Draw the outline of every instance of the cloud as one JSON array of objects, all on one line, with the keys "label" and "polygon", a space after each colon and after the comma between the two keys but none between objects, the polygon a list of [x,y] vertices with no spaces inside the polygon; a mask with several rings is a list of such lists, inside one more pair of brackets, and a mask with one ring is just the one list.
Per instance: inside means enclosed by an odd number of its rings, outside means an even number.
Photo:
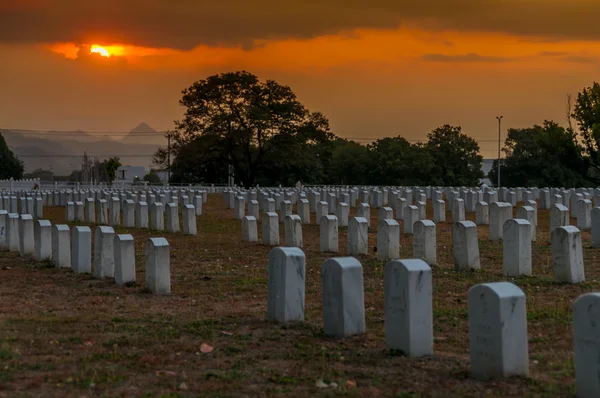
[{"label": "cloud", "polygon": [[394,29],[402,25],[417,25],[423,29],[496,32],[527,36],[534,40],[560,40],[573,39],[600,40],[600,26],[596,20],[600,12],[600,2],[585,0],[547,0],[542,3],[537,0],[423,0],[419,1],[395,0],[329,0],[325,2],[298,0],[258,0],[251,2],[244,0],[222,0],[218,2],[206,0],[118,0],[89,1],[75,0],[0,0],[0,43],[121,43],[142,47],[190,50],[200,45],[250,48],[265,41],[293,38],[303,39],[332,34],[349,33],[356,29]]},{"label": "cloud", "polygon": [[468,63],[477,62],[482,62],[486,63],[495,62],[507,62],[513,60],[510,58],[504,57],[488,56],[484,56],[476,53],[472,53],[456,55],[448,55],[435,53],[433,54],[426,54],[421,57],[422,60],[432,62],[464,62]]},{"label": "cloud", "polygon": [[560,51],[543,51],[539,53],[540,56],[555,57],[560,56],[564,56],[569,54],[568,52]]},{"label": "cloud", "polygon": [[590,56],[574,55],[568,55],[570,56],[565,56],[561,58],[563,61],[571,63],[586,64],[594,64],[598,62],[598,58]]}]

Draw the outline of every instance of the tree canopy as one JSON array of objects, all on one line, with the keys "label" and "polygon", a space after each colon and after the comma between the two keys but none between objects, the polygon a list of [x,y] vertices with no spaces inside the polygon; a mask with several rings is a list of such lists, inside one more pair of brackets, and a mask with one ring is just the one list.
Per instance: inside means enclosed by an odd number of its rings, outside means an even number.
[{"label": "tree canopy", "polygon": [[592,86],[584,88],[578,95],[575,103],[575,107],[572,116],[577,122],[583,143],[583,154],[588,169],[586,174],[588,179],[593,180],[596,184],[600,184],[600,84],[594,81]]},{"label": "tree canopy", "polygon": [[112,187],[112,184],[116,178],[116,173],[118,169],[121,165],[120,158],[118,157],[110,157],[104,164],[104,170],[108,185]]},{"label": "tree canopy", "polygon": [[15,180],[23,178],[24,168],[23,162],[9,149],[3,136],[0,133],[0,179],[9,179],[13,178]]},{"label": "tree canopy", "polygon": [[[226,183],[232,175],[235,183],[244,187],[285,185],[290,186],[299,181],[306,184],[476,186],[483,177],[480,148],[476,140],[463,133],[460,126],[444,125],[434,129],[428,134],[425,142],[412,143],[400,136],[381,138],[366,145],[336,136],[331,130],[328,119],[321,113],[308,110],[297,98],[291,88],[271,80],[262,81],[249,72],[239,71],[214,75],[195,82],[183,91],[180,103],[185,109],[183,117],[168,134],[171,139],[171,148],[159,148],[154,157],[154,163],[162,168],[170,167],[173,183]],[[568,115],[577,121],[578,131],[563,127],[552,121],[520,129],[509,129],[505,143],[501,177],[503,186],[586,186],[600,183],[600,84],[595,83],[578,94],[572,114],[570,105]],[[494,184],[497,180],[497,164],[488,175]]]},{"label": "tree canopy", "polygon": [[475,186],[479,184],[479,180],[484,177],[482,170],[482,164],[483,158],[479,153],[480,148],[477,142],[472,138],[463,133],[460,126],[445,125],[435,129],[428,134],[428,139],[426,147],[435,159],[433,171],[433,181],[435,185],[450,186]]},{"label": "tree canopy", "polygon": [[144,181],[148,183],[148,185],[155,186],[162,185],[163,183],[161,179],[157,173],[154,169],[151,169],[148,174],[146,174],[143,178]]},{"label": "tree canopy", "polygon": [[[535,125],[529,128],[515,129],[509,129],[503,150],[506,156],[502,163],[501,176],[501,185],[511,187],[517,186],[560,187],[578,187],[591,185],[592,181],[586,177],[587,171],[587,164],[584,158],[583,149],[577,142],[576,134],[552,121],[546,121],[541,125]],[[489,174],[489,178],[494,184],[497,180],[497,162],[495,162]]]}]

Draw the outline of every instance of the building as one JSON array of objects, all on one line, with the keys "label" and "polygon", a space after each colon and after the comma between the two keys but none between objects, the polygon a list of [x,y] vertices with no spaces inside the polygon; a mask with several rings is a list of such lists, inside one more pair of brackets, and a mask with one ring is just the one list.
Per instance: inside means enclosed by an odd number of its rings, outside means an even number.
[{"label": "building", "polygon": [[114,183],[121,184],[129,184],[133,183],[136,178],[142,180],[146,174],[146,169],[142,166],[132,166],[126,165],[128,166],[121,166],[117,169],[116,176]]}]

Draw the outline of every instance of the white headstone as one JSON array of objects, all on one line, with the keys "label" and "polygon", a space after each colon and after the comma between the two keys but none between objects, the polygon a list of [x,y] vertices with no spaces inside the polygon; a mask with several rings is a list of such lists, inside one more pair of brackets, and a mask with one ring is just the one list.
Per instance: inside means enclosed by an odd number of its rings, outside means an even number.
[{"label": "white headstone", "polygon": [[292,321],[304,321],[305,293],[305,255],[298,247],[277,247],[272,250],[269,255],[268,278],[268,320],[284,323]]},{"label": "white headstone", "polygon": [[532,270],[532,254],[531,231],[531,225],[527,220],[521,219],[510,219],[504,223],[503,240],[503,270],[505,276],[516,277],[523,275],[531,276]]},{"label": "white headstone", "polygon": [[478,240],[477,227],[472,221],[460,221],[452,224],[452,231],[453,247],[455,267],[456,271],[466,271],[474,269],[480,269],[480,260]]},{"label": "white headstone", "polygon": [[600,248],[600,207],[594,207],[591,212],[591,231],[592,243],[592,247],[596,248]]},{"label": "white headstone", "polygon": [[115,226],[120,226],[121,222],[120,203],[120,199],[117,197],[113,197],[111,198],[110,199],[110,225]]},{"label": "white headstone", "polygon": [[129,199],[124,202],[123,207],[123,227],[126,228],[131,228],[135,227],[135,208],[136,204],[133,200]]},{"label": "white headstone", "polygon": [[170,255],[169,244],[165,238],[150,238],[147,243],[145,250],[146,264],[146,284],[149,291],[155,294],[167,294],[171,292],[170,273]]},{"label": "white headstone", "polygon": [[194,205],[188,204],[182,208],[183,228],[183,233],[186,235],[197,235],[196,214]]},{"label": "white headstone", "polygon": [[380,207],[378,217],[379,221],[387,219],[393,219],[393,209],[389,207]]},{"label": "white headstone", "polygon": [[502,202],[494,202],[489,205],[489,240],[495,241],[503,239],[503,227],[505,222],[513,217],[512,212],[513,207],[510,203]]},{"label": "white headstone", "polygon": [[175,203],[168,203],[166,207],[166,228],[168,233],[176,233],[180,232],[179,216],[177,204]]},{"label": "white headstone", "polygon": [[436,224],[430,220],[420,220],[414,223],[413,228],[414,235],[413,240],[413,257],[417,259],[421,259],[431,266],[437,264],[437,254],[436,231]]},{"label": "white headstone", "polygon": [[297,210],[303,224],[307,225],[310,224],[310,204],[309,200],[305,199],[300,199],[298,202]]},{"label": "white headstone", "polygon": [[66,203],[66,221],[69,222],[74,222],[75,220],[75,203],[70,201]]},{"label": "white headstone", "polygon": [[320,221],[320,252],[328,252],[337,253],[339,252],[338,229],[338,221],[336,216],[331,215],[327,215],[322,217]]},{"label": "white headstone", "polygon": [[[193,198],[193,202],[192,204],[194,205],[195,213],[196,216],[200,216],[202,215],[203,201],[204,203],[203,196],[201,195],[195,195]],[[257,205],[258,207],[258,202]]]},{"label": "white headstone", "polygon": [[52,261],[56,267],[63,268],[71,268],[71,252],[70,231],[68,225],[54,225],[52,236]]},{"label": "white headstone", "polygon": [[136,281],[135,260],[135,254],[134,239],[132,235],[128,234],[119,234],[114,236],[114,270],[115,282],[117,286],[122,286],[128,283]]},{"label": "white headstone", "polygon": [[155,231],[164,231],[164,208],[162,202],[155,202],[150,206],[151,214],[151,229]]},{"label": "white headstone", "polygon": [[260,209],[259,202],[256,200],[250,200],[248,203],[248,215],[253,217],[258,221],[260,218]]},{"label": "white headstone", "polygon": [[234,199],[234,218],[238,220],[240,220],[244,217],[245,213],[245,200],[243,196],[236,196]]},{"label": "white headstone", "polygon": [[478,201],[475,206],[476,218],[476,225],[489,225],[489,207],[488,203],[483,201]]},{"label": "white headstone", "polygon": [[409,205],[405,208],[405,212],[403,220],[403,230],[405,234],[413,234],[413,226],[415,222],[419,220],[419,211],[417,206]]},{"label": "white headstone", "polygon": [[92,236],[91,229],[86,226],[77,226],[73,228],[72,235],[71,269],[76,273],[91,273],[91,266],[92,256],[91,252],[92,248],[91,241]]},{"label": "white headstone", "polygon": [[321,267],[322,285],[323,319],[324,325],[323,330],[325,335],[337,338],[342,338],[364,333],[366,329],[365,322],[363,273],[361,262],[352,257],[343,257],[341,258],[331,258],[324,262]]},{"label": "white headstone", "polygon": [[287,215],[284,220],[285,240],[285,246],[292,247],[303,248],[302,222],[300,216],[296,215]]},{"label": "white headstone", "polygon": [[97,278],[114,277],[114,240],[115,232],[113,228],[108,226],[100,226],[96,228],[94,240],[94,276]]},{"label": "white headstone", "polygon": [[455,198],[453,201],[452,212],[452,218],[453,222],[464,221],[465,219],[465,208],[463,199],[459,198]]},{"label": "white headstone", "polygon": [[317,223],[320,223],[320,221],[322,217],[328,215],[329,206],[327,201],[321,201],[317,203],[316,210],[316,217]]},{"label": "white headstone", "polygon": [[368,255],[368,224],[366,219],[362,217],[355,217],[350,220],[348,228],[348,249],[348,255],[353,256],[357,256],[361,254]]},{"label": "white headstone", "polygon": [[574,359],[576,392],[576,396],[580,398],[593,398],[600,397],[600,362],[598,359],[598,348],[600,345],[600,293],[588,293],[580,296],[575,301],[573,305],[573,317]]},{"label": "white headstone", "polygon": [[434,217],[433,221],[436,223],[444,223],[446,220],[446,210],[445,201],[440,199],[433,201],[433,209]]},{"label": "white headstone", "polygon": [[433,326],[432,281],[431,269],[424,261],[416,259],[395,260],[388,263],[384,270],[385,332],[386,346],[391,349],[399,350],[405,355],[412,357],[431,355],[433,351]]},{"label": "white headstone", "polygon": [[552,253],[554,277],[555,282],[578,283],[585,281],[582,249],[581,234],[579,230],[573,226],[556,227],[551,234]]},{"label": "white headstone", "polygon": [[370,227],[370,207],[368,203],[361,203],[358,205],[357,212],[357,217],[361,217],[367,220],[367,226]]},{"label": "white headstone", "polygon": [[252,243],[256,243],[258,242],[257,219],[253,216],[245,216],[242,220],[242,237],[244,242]]},{"label": "white headstone", "polygon": [[527,220],[530,224],[530,232],[531,240],[534,241],[536,240],[536,235],[537,231],[536,226],[536,211],[533,207],[529,206],[523,206],[517,209],[517,218]]},{"label": "white headstone", "polygon": [[398,259],[400,256],[400,226],[398,222],[392,219],[381,219],[378,224],[377,235],[377,260],[385,260]]},{"label": "white headstone", "polygon": [[34,227],[35,253],[35,261],[41,262],[51,260],[52,256],[52,226],[49,220],[36,220]]},{"label": "white headstone", "polygon": [[520,288],[509,282],[492,283],[475,285],[468,291],[468,315],[471,364],[473,376],[478,379],[485,379],[497,377],[520,376],[528,376],[529,369],[526,300],[525,294]]},{"label": "white headstone", "polygon": [[591,200],[587,199],[582,199],[577,202],[576,206],[577,227],[581,230],[587,230],[591,228],[591,216],[592,204]]},{"label": "white headstone", "polygon": [[90,223],[95,223],[96,219],[95,202],[93,198],[87,198],[85,201],[85,222]]},{"label": "white headstone", "polygon": [[33,256],[35,252],[34,235],[34,225],[33,218],[31,214],[21,214],[19,221],[19,249],[21,257],[29,257]]},{"label": "white headstone", "polygon": [[551,234],[555,228],[562,226],[569,226],[569,209],[565,206],[561,204],[553,204],[550,210],[550,232]]},{"label": "white headstone", "polygon": [[349,218],[349,205],[346,203],[342,202],[340,203],[339,203],[336,209],[336,214],[338,219],[339,227],[346,227],[348,226]]},{"label": "white headstone", "polygon": [[263,245],[270,246],[279,246],[279,231],[278,214],[274,212],[267,212],[263,214],[262,223],[262,239]]},{"label": "white headstone", "polygon": [[8,213],[6,224],[6,240],[7,246],[9,251],[14,252],[20,252],[19,235],[19,213]]}]

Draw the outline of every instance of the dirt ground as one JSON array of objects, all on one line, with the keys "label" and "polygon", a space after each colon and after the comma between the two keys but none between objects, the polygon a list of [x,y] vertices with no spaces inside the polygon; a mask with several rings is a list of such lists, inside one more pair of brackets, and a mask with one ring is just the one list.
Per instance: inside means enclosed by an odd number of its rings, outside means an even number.
[{"label": "dirt ground", "polygon": [[[450,223],[437,225],[438,263],[433,270],[434,356],[411,359],[386,350],[384,337],[383,278],[384,262],[377,261],[375,253],[377,211],[371,210],[370,254],[359,258],[364,268],[367,334],[339,341],[322,336],[320,265],[332,255],[319,252],[318,225],[303,226],[306,261],[306,321],[284,326],[266,321],[267,301],[267,260],[270,247],[241,243],[241,222],[233,220],[233,211],[226,209],[219,195],[211,195],[198,222],[198,236],[118,229],[116,233],[132,233],[136,241],[137,284],[119,289],[111,279],[102,280],[26,260],[13,253],[0,252],[0,397],[177,397],[334,396],[387,397],[574,396],[571,312],[573,300],[583,293],[600,290],[600,249],[591,249],[589,232],[583,233],[586,282],[578,285],[555,284],[552,277],[548,211],[538,211],[538,234],[533,250],[533,277],[509,278],[502,277],[502,242],[487,242],[487,227],[478,226],[482,271],[457,274],[453,267]],[[470,377],[466,293],[475,283],[510,280],[523,289],[527,296],[530,378],[478,381]],[[172,295],[158,296],[146,293],[143,250],[148,237],[165,236],[170,243]],[[412,258],[412,237],[401,235],[401,258]],[[64,208],[48,208],[45,219],[64,224]],[[347,228],[340,228],[340,256],[346,253]],[[316,388],[317,380],[338,384],[327,388]]]}]

